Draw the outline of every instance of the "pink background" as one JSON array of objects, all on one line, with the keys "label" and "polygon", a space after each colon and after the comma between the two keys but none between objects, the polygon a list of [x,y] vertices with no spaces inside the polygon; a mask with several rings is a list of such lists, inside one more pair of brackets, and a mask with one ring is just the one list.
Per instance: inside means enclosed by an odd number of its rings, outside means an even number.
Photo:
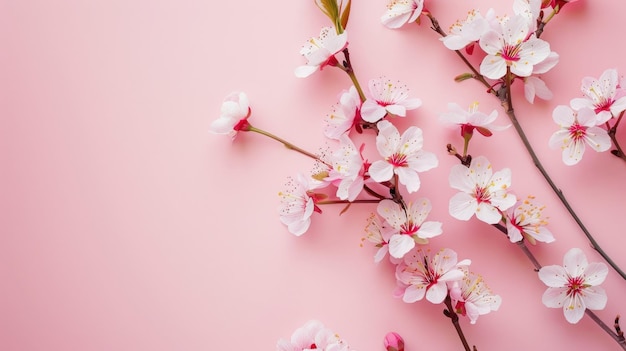
[{"label": "pink background", "polygon": [[[354,206],[340,217],[338,207],[324,207],[324,215],[315,215],[311,230],[299,238],[289,234],[277,217],[278,195],[288,177],[311,170],[312,162],[259,135],[243,134],[234,141],[207,133],[211,121],[218,117],[221,100],[233,90],[244,90],[250,98],[253,110],[252,123],[315,152],[325,145],[320,122],[350,81],[341,71],[329,68],[306,79],[294,78],[293,69],[304,62],[298,52],[303,43],[330,23],[311,1],[299,1],[26,0],[0,2],[0,314],[0,350],[273,350],[278,339],[287,337],[309,319],[317,318],[342,336],[355,350],[382,350],[383,335],[392,330],[404,335],[408,350],[461,350],[461,345],[450,322],[440,314],[444,306],[422,302],[408,305],[390,295],[395,285],[391,264],[373,264],[374,247],[359,247],[366,219],[375,205]],[[476,220],[458,222],[447,214],[448,199],[456,192],[447,185],[447,173],[456,160],[445,154],[445,143],[461,144],[456,132],[442,128],[436,119],[450,101],[465,106],[480,100],[481,111],[499,110],[501,124],[508,122],[498,103],[475,82],[454,83],[452,77],[466,71],[454,53],[444,48],[426,22],[393,32],[379,23],[387,1],[355,1],[348,29],[352,60],[361,83],[382,75],[403,81],[425,103],[400,125],[418,124],[425,132],[425,149],[437,154],[441,166],[422,175],[422,188],[417,195],[431,198],[434,208],[429,218],[444,222],[444,235],[431,240],[432,249],[449,247],[473,261],[472,266],[504,300],[500,311],[481,317],[475,326],[462,319],[467,338],[481,350],[617,350],[619,346],[588,319],[569,326],[560,310],[545,308],[540,301],[544,286],[519,249],[491,227]],[[604,0],[582,1],[568,7],[550,23],[543,37],[562,58],[556,68],[543,77],[555,94],[554,100],[529,105],[516,89],[516,110],[543,162],[601,244],[622,267],[626,267],[623,233],[625,164],[608,153],[588,153],[578,166],[566,167],[557,152],[546,147],[549,136],[557,129],[550,116],[554,107],[580,95],[580,80],[585,76],[598,76],[609,67],[626,73],[621,29],[626,2]],[[471,152],[486,155],[497,169],[508,167],[513,171],[513,190],[520,198],[530,194],[546,205],[556,243],[531,248],[542,264],[561,264],[563,254],[572,247],[582,247],[590,261],[601,261],[535,169],[512,128],[488,138],[476,137]],[[431,1],[427,4],[445,29],[472,7],[510,13],[511,1]],[[609,293],[608,307],[596,313],[610,325],[616,314],[626,315],[625,284],[612,270],[603,285]],[[626,144],[626,130],[621,127],[620,138]]]}]

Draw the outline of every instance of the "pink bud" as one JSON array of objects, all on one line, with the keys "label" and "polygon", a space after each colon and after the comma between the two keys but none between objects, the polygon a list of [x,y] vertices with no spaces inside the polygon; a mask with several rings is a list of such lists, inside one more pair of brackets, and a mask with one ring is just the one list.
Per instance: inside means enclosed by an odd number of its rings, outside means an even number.
[{"label": "pink bud", "polygon": [[404,351],[404,341],[402,337],[397,333],[393,332],[390,332],[386,334],[384,341],[384,345],[387,351]]}]

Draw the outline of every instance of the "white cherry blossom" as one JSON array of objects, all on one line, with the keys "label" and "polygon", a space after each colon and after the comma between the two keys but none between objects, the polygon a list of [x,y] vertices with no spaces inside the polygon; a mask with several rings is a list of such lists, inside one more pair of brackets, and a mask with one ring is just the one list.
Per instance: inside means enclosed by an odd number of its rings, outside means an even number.
[{"label": "white cherry blossom", "polygon": [[251,111],[247,95],[243,92],[233,92],[225,98],[222,104],[220,117],[212,122],[209,129],[210,133],[217,134],[228,135],[234,138],[241,129],[244,128],[250,115]]},{"label": "white cherry blossom", "polygon": [[279,210],[280,219],[283,224],[287,225],[289,232],[297,236],[304,234],[309,228],[313,211],[322,212],[315,204],[316,197],[311,191],[321,184],[310,177],[307,177],[299,173],[294,181],[292,178],[288,184],[289,189],[279,192],[280,201]]},{"label": "white cherry blossom", "polygon": [[562,148],[562,160],[567,165],[573,165],[578,163],[582,158],[586,148],[586,145],[599,152],[605,151],[609,149],[611,145],[611,140],[606,130],[596,126],[598,119],[594,111],[588,107],[582,107],[576,112],[569,107],[564,105],[558,105],[553,112],[553,121],[558,124],[560,129],[553,134],[548,142],[552,149]]},{"label": "white cherry blossom", "polygon": [[572,99],[570,103],[571,107],[577,110],[586,107],[593,109],[598,116],[598,124],[603,123],[616,116],[626,110],[626,90],[619,85],[618,74],[615,69],[609,69],[604,71],[598,79],[591,77],[586,77],[583,79],[581,89],[585,97]]},{"label": "white cherry blossom", "polygon": [[548,43],[543,40],[538,38],[533,34],[529,36],[530,30],[529,22],[526,16],[522,15],[516,15],[512,17],[503,20],[498,28],[489,31],[482,36],[479,41],[480,47],[488,54],[481,63],[480,68],[480,73],[491,79],[498,79],[504,77],[509,66],[512,73],[520,77],[529,77],[533,72],[533,66],[546,59],[550,53],[550,47]]},{"label": "white cherry blossom", "polygon": [[[448,35],[440,39],[447,48],[451,50],[460,50],[478,41],[484,33],[490,30],[490,26],[488,20],[481,15],[480,11],[475,9],[469,11],[465,20],[456,22],[450,27]],[[494,10],[490,9],[487,16],[494,16]]]},{"label": "white cherry blossom", "polygon": [[299,66],[294,70],[296,77],[302,78],[307,77],[317,71],[329,65],[336,65],[338,62],[335,55],[343,50],[348,45],[347,38],[347,30],[338,35],[333,27],[322,27],[319,37],[309,39],[300,51],[307,61],[307,65]]},{"label": "white cherry blossom", "polygon": [[350,350],[349,346],[345,342],[345,341],[339,338],[337,334],[325,326],[319,321],[315,320],[311,320],[294,332],[289,340],[281,339],[277,342],[276,351],[308,351],[312,350],[329,351],[346,351]]},{"label": "white cherry blossom", "polygon": [[327,116],[324,120],[324,135],[328,138],[338,140],[340,136],[348,132],[354,124],[356,117],[360,115],[361,100],[355,87],[351,86],[349,90],[345,91],[341,94],[339,104],[332,113]]},{"label": "white cherry blossom", "polygon": [[481,276],[469,271],[467,267],[460,267],[464,273],[464,277],[461,280],[455,281],[451,284],[450,295],[456,313],[469,318],[471,324],[475,324],[479,316],[487,314],[493,311],[497,311],[501,304],[502,300],[499,295],[494,295],[486,284]]},{"label": "white cherry blossom", "polygon": [[600,286],[608,275],[608,266],[601,262],[588,263],[587,259],[581,249],[573,248],[564,255],[563,266],[555,265],[545,266],[539,270],[538,274],[541,281],[548,286],[542,298],[544,305],[551,308],[562,308],[565,317],[568,322],[574,324],[581,320],[584,315],[586,309],[595,310],[601,310],[606,306],[607,298],[605,291]]},{"label": "white cherry blossom", "polygon": [[415,192],[419,189],[421,184],[418,172],[423,172],[434,168],[439,164],[436,156],[432,153],[422,150],[423,142],[422,130],[415,126],[409,127],[400,137],[400,134],[394,125],[388,121],[382,119],[377,125],[379,132],[376,138],[376,145],[379,152],[383,159],[373,162],[369,168],[368,172],[372,179],[377,182],[383,182],[391,180],[395,173],[397,175],[401,184],[405,185],[409,193]]},{"label": "white cherry blossom", "polygon": [[547,227],[548,221],[542,214],[545,207],[537,204],[534,197],[530,196],[524,200],[517,203],[507,211],[507,234],[511,242],[518,242],[525,238],[534,244],[537,241],[549,243],[555,240],[552,234]]},{"label": "white cherry blossom", "polygon": [[397,29],[408,23],[411,23],[416,21],[422,12],[424,0],[391,0],[387,5],[387,9],[385,13],[381,18],[382,24],[391,29]]},{"label": "white cherry blossom", "polygon": [[405,208],[391,200],[387,199],[383,200],[378,204],[377,211],[380,216],[395,230],[388,242],[390,255],[395,258],[401,258],[408,252],[415,247],[416,243],[422,244],[426,244],[428,239],[436,236],[442,233],[442,222],[425,221],[432,208],[429,199],[422,198],[410,203]]},{"label": "white cherry blossom", "polygon": [[409,90],[403,85],[384,78],[370,79],[368,86],[369,88],[369,94],[366,100],[361,107],[361,115],[363,120],[369,122],[374,123],[382,119],[388,113],[401,117],[406,117],[406,111],[418,108],[423,102],[417,98],[409,98]]},{"label": "white cherry blossom", "polygon": [[364,187],[364,174],[365,172],[364,161],[360,150],[356,148],[352,141],[348,136],[344,134],[340,138],[340,143],[339,147],[332,155],[332,167],[329,171],[328,177],[323,180],[332,183],[337,186],[336,196],[342,200],[354,201]]},{"label": "white cherry blossom", "polygon": [[514,194],[508,192],[511,182],[511,171],[507,168],[493,173],[491,164],[483,155],[472,159],[469,167],[459,164],[452,167],[449,179],[450,187],[461,191],[451,198],[449,204],[449,211],[451,216],[460,220],[469,220],[474,214],[480,220],[489,224],[497,224],[502,218],[502,211],[506,210],[515,204],[516,198]]}]

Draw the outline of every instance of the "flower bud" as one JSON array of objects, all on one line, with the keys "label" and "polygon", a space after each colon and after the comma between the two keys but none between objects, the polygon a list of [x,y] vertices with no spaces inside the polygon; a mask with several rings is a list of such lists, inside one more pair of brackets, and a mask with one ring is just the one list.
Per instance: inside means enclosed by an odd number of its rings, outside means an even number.
[{"label": "flower bud", "polygon": [[404,341],[402,337],[397,333],[393,332],[390,332],[386,334],[384,341],[384,345],[387,351],[404,351]]}]

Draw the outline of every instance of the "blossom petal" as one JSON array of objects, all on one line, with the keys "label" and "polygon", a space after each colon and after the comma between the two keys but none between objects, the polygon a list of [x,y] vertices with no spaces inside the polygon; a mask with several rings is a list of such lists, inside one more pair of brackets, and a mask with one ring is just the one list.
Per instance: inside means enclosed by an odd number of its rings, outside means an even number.
[{"label": "blossom petal", "polygon": [[580,321],[584,315],[586,307],[585,301],[577,294],[572,297],[566,300],[566,302],[563,307],[563,311],[566,319],[569,323],[574,324]]},{"label": "blossom petal", "polygon": [[489,224],[495,224],[501,221],[502,215],[499,210],[495,207],[487,203],[482,203],[478,204],[477,208],[475,213],[477,218],[482,221]]},{"label": "blossom petal", "polygon": [[405,289],[403,297],[403,301],[408,303],[412,303],[423,299],[426,293],[426,288],[423,286],[414,285],[410,285]]},{"label": "blossom petal", "polygon": [[588,265],[584,271],[585,283],[590,285],[595,286],[599,285],[604,282],[608,274],[608,268],[606,264],[599,262],[593,262]]},{"label": "blossom petal", "polygon": [[370,176],[374,181],[378,182],[382,182],[390,180],[393,176],[394,173],[393,166],[389,163],[383,160],[374,161],[370,166],[368,171]]},{"label": "blossom petal", "polygon": [[475,214],[478,207],[478,203],[475,198],[468,194],[464,192],[459,192],[452,197],[449,202],[449,212],[451,216],[457,219],[462,220],[468,220]]},{"label": "blossom petal", "polygon": [[554,308],[558,308],[563,306],[567,298],[567,288],[563,287],[549,287],[542,296],[542,300],[543,304],[547,307]]},{"label": "blossom petal", "polygon": [[408,252],[415,247],[415,240],[408,235],[401,234],[397,234],[392,236],[389,242],[389,251],[390,255],[396,258],[402,258]]},{"label": "blossom petal", "polygon": [[568,274],[562,266],[556,265],[552,265],[548,266],[544,266],[539,270],[538,275],[541,281],[549,287],[557,288],[566,286],[568,283]]},{"label": "blossom petal", "polygon": [[432,285],[427,289],[426,294],[426,299],[430,302],[436,304],[443,302],[447,294],[448,290],[445,282],[439,282],[433,285]]},{"label": "blossom petal", "polygon": [[605,308],[608,300],[605,290],[599,286],[595,286],[593,287],[589,287],[584,290],[584,301],[587,308],[593,310],[601,310]]},{"label": "blossom petal", "polygon": [[421,182],[418,174],[415,170],[408,167],[395,167],[395,173],[398,174],[400,183],[406,186],[408,192],[411,193],[415,192],[420,189]]}]

